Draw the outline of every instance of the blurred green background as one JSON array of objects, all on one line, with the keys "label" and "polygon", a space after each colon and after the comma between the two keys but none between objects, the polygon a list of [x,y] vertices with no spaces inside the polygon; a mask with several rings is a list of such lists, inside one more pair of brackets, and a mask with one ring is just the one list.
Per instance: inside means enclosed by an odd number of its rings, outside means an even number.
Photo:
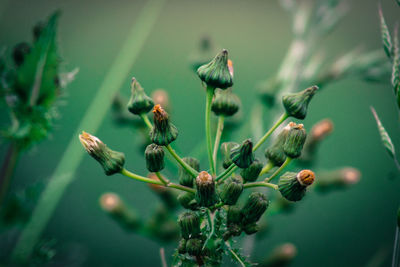
[{"label": "blurred green background", "polygon": [[[326,168],[353,166],[360,169],[363,175],[361,182],[350,189],[325,195],[311,193],[297,205],[295,212],[289,215],[274,216],[271,220],[272,230],[268,237],[257,243],[252,259],[260,259],[277,244],[291,241],[298,247],[298,255],[292,266],[365,266],[377,256],[385,255],[385,265],[389,265],[394,237],[396,212],[400,202],[399,198],[400,178],[393,163],[384,151],[369,106],[374,105],[396,146],[400,148],[398,111],[395,104],[389,81],[384,84],[372,84],[349,77],[328,87],[316,96],[310,106],[310,112],[304,123],[307,129],[323,118],[331,118],[335,125],[334,134],[324,143],[320,153],[319,166]],[[171,114],[173,121],[179,129],[180,135],[176,143],[183,155],[191,150],[192,146],[204,138],[203,117],[205,95],[197,78],[189,68],[188,57],[197,46],[201,36],[207,34],[221,47],[228,49],[235,66],[235,93],[242,97],[244,117],[256,100],[255,85],[276,72],[292,38],[289,15],[274,1],[257,0],[247,1],[196,1],[168,0],[163,10],[120,92],[127,97],[130,92],[130,77],[135,76],[149,93],[157,88],[165,88],[170,95],[173,107]],[[60,110],[60,116],[50,140],[44,142],[22,157],[16,170],[12,189],[17,190],[34,181],[49,179],[74,131],[116,56],[145,1],[43,1],[2,1],[0,3],[0,47],[12,48],[18,42],[31,39],[31,27],[57,9],[62,11],[59,27],[60,46],[66,69],[79,67],[80,71],[75,80],[69,87]],[[44,237],[57,239],[56,249],[67,252],[72,247],[85,266],[159,266],[159,244],[135,234],[128,234],[103,213],[98,204],[98,198],[102,193],[110,191],[118,193],[144,216],[148,216],[159,200],[149,190],[147,185],[118,176],[106,177],[97,163],[85,155],[76,177],[61,200],[44,233]],[[348,2],[351,9],[336,31],[317,46],[326,49],[329,59],[360,45],[367,49],[381,48],[377,5],[377,1],[354,0]],[[138,133],[129,129],[116,127],[108,113],[97,135],[113,149],[126,152],[127,168],[146,175],[143,156],[137,148],[140,143]],[[389,26],[400,18],[400,10],[392,0],[384,0],[382,4]],[[0,149],[3,158],[6,146],[1,143]],[[167,256],[171,253],[173,246],[167,246]],[[7,123],[3,115],[1,124]]]}]

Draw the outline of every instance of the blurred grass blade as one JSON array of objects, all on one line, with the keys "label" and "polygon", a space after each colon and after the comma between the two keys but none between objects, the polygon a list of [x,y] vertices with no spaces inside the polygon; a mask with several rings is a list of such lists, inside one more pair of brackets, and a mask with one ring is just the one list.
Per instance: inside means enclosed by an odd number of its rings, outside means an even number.
[{"label": "blurred grass blade", "polygon": [[379,5],[379,14],[380,20],[381,36],[383,45],[385,52],[388,57],[388,58],[392,58],[392,43],[390,33],[387,25],[384,18],[381,5]]},{"label": "blurred grass blade", "polygon": [[165,0],[148,0],[136,20],[124,44],[105,77],[96,95],[71,138],[70,142],[63,155],[39,201],[37,206],[33,213],[31,218],[22,233],[13,252],[13,260],[20,262],[26,262],[31,254],[34,247],[68,185],[71,183],[75,176],[75,172],[79,165],[85,152],[82,148],[78,140],[79,132],[84,129],[92,133],[97,131],[112,103],[113,97],[127,78],[129,72],[162,10]]},{"label": "blurred grass blade", "polygon": [[386,150],[392,159],[395,161],[396,165],[399,169],[400,171],[399,165],[397,161],[395,152],[395,148],[389,135],[383,126],[374,108],[372,107],[370,107],[377,124],[378,128],[381,138],[382,143],[384,146]]},{"label": "blurred grass blade", "polygon": [[400,80],[400,69],[399,71],[400,65],[400,58],[399,49],[398,30],[398,26],[397,24],[394,31],[393,46],[393,56],[392,75],[391,80],[395,95],[398,97],[398,92]]}]

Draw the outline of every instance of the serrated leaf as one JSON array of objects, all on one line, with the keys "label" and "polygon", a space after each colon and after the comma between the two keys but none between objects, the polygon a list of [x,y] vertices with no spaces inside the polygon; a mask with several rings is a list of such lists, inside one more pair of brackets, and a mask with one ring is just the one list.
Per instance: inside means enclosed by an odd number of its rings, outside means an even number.
[{"label": "serrated leaf", "polygon": [[60,60],[57,50],[56,35],[56,30],[59,13],[55,12],[49,19],[46,25],[43,29],[37,41],[33,45],[33,47],[30,53],[26,55],[24,61],[17,71],[15,87],[16,92],[22,101],[26,104],[30,106],[37,104],[48,106],[53,102],[57,94],[59,80],[58,75],[58,68]]},{"label": "serrated leaf", "polygon": [[248,258],[243,255],[239,252],[239,249],[234,249],[230,248],[229,250],[232,260],[237,262],[243,267],[251,267],[256,265],[252,263],[248,260]]},{"label": "serrated leaf", "polygon": [[396,97],[398,93],[398,89],[400,81],[400,63],[399,44],[398,33],[398,29],[397,25],[394,32],[393,45],[393,57],[392,72],[391,81],[394,91]]},{"label": "serrated leaf", "polygon": [[395,148],[393,144],[389,135],[383,126],[374,108],[372,107],[371,106],[371,110],[376,121],[377,125],[381,138],[381,140],[386,150],[392,159],[395,159]]},{"label": "serrated leaf", "polygon": [[380,27],[381,29],[381,37],[383,45],[386,54],[390,59],[392,56],[392,43],[390,33],[387,25],[384,18],[381,6],[379,6]]}]

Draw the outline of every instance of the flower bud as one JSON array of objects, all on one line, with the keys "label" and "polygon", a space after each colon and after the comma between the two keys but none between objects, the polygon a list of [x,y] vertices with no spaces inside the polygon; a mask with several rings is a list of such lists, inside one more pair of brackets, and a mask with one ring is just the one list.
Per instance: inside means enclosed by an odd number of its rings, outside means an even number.
[{"label": "flower bud", "polygon": [[98,138],[83,131],[79,136],[79,138],[81,143],[89,154],[91,156],[100,163],[104,170],[106,175],[112,175],[120,172],[123,168],[125,161],[125,157],[123,153],[111,150]]},{"label": "flower bud", "polygon": [[215,57],[212,61],[198,68],[197,73],[200,79],[204,82],[210,87],[215,88],[225,89],[233,85],[233,75],[232,71],[228,65],[228,51],[224,49],[218,54]]},{"label": "flower bud", "polygon": [[153,91],[151,95],[155,105],[159,105],[169,112],[171,108],[168,94],[166,90],[160,89],[156,89],[158,90]]},{"label": "flower bud", "polygon": [[162,147],[155,144],[151,144],[146,147],[145,153],[146,165],[147,169],[151,172],[158,172],[165,168],[164,155],[165,155],[164,151]]},{"label": "flower bud", "polygon": [[313,183],[315,179],[315,175],[312,171],[308,170],[303,170],[298,173],[291,172],[287,172],[281,176],[278,184],[278,188],[282,196],[291,201],[298,201],[300,200],[305,196],[306,188]]},{"label": "flower bud", "polygon": [[215,190],[215,182],[213,177],[205,171],[201,171],[203,172],[200,172],[196,179],[196,185],[197,189],[196,194],[196,199],[199,205],[203,207],[209,207],[213,205],[218,201]]},{"label": "flower bud", "polygon": [[132,209],[127,207],[117,194],[113,193],[104,193],[100,198],[100,205],[102,209],[106,212],[118,223],[125,229],[130,230],[136,229],[141,225],[140,219],[137,215]]},{"label": "flower bud", "polygon": [[[186,171],[182,166],[179,166],[178,175],[180,184],[192,188],[194,180],[191,174]],[[190,166],[197,171],[201,170],[200,169],[200,163],[198,159],[191,157],[186,157],[182,160]]]},{"label": "flower bud", "polygon": [[263,163],[261,162],[257,159],[255,159],[251,165],[247,168],[241,170],[240,174],[244,180],[244,181],[248,182],[252,182],[256,180],[257,180],[261,171],[263,167]]},{"label": "flower bud", "polygon": [[187,252],[186,247],[186,239],[182,238],[179,242],[178,246],[178,250],[179,254],[185,254]]},{"label": "flower bud", "polygon": [[183,238],[188,239],[193,237],[197,237],[200,233],[200,219],[196,212],[191,211],[188,211],[181,213],[178,219],[178,223],[180,227],[182,236]]},{"label": "flower bud", "polygon": [[360,171],[354,168],[348,167],[343,168],[329,171],[325,171],[318,173],[318,179],[316,182],[315,187],[316,191],[325,192],[336,189],[339,189],[347,187],[357,183],[361,179],[361,175]]},{"label": "flower bud", "polygon": [[178,202],[186,209],[196,210],[197,208],[197,202],[195,199],[195,195],[191,193],[187,192],[183,192],[185,193],[181,193],[178,197]]},{"label": "flower bud", "polygon": [[192,256],[198,256],[200,255],[202,251],[203,243],[201,239],[197,238],[191,238],[187,240],[186,245],[186,249],[188,254]]},{"label": "flower bud", "polygon": [[153,110],[154,116],[154,126],[150,133],[150,137],[153,143],[160,145],[166,146],[172,142],[176,139],[178,135],[178,131],[176,127],[171,123],[169,121],[169,117],[167,113],[165,111],[160,105],[156,105]]},{"label": "flower bud", "polygon": [[138,115],[147,113],[153,108],[154,104],[153,100],[148,96],[146,94],[144,90],[139,83],[135,78],[132,78],[131,87],[131,96],[127,106],[129,111],[134,114]]},{"label": "flower bud", "polygon": [[234,205],[237,201],[243,190],[243,184],[241,180],[237,178],[230,178],[225,181],[223,185],[220,193],[220,197],[223,203],[227,205]]},{"label": "flower bud", "polygon": [[232,206],[229,206],[227,214],[227,223],[228,225],[233,224],[240,224],[242,219],[242,216],[241,209],[239,206],[235,205],[230,205]]},{"label": "flower bud", "polygon": [[250,194],[250,195],[242,210],[243,217],[242,220],[243,225],[245,225],[257,222],[261,217],[266,210],[269,204],[267,197],[263,194],[259,192],[254,192]]},{"label": "flower bud", "polygon": [[253,148],[253,144],[250,139],[248,139],[243,142],[241,146],[236,147],[232,148],[230,153],[230,157],[233,163],[237,166],[241,168],[248,168],[254,160]]},{"label": "flower bud", "polygon": [[21,42],[14,47],[12,56],[16,66],[21,66],[23,63],[27,54],[29,54],[31,50],[31,46],[27,43],[25,42]]},{"label": "flower bud", "polygon": [[308,105],[315,93],[318,88],[317,86],[312,86],[300,92],[283,96],[282,101],[287,114],[292,117],[299,119],[303,119],[306,117]]},{"label": "flower bud", "polygon": [[298,158],[301,154],[306,138],[307,135],[305,130],[303,126],[303,124],[297,124],[292,122],[289,124],[290,128],[287,134],[287,136],[285,142],[283,146],[284,153],[285,153],[287,157],[294,158]]},{"label": "flower bud", "polygon": [[274,249],[271,253],[261,264],[261,266],[270,267],[284,266],[288,266],[293,259],[294,259],[297,254],[297,248],[291,243],[286,243],[284,244],[279,246]]},{"label": "flower bud", "polygon": [[230,153],[232,149],[232,148],[241,146],[237,143],[233,142],[225,142],[221,144],[221,152],[223,159],[223,168],[226,169],[232,164],[232,161],[230,157]]},{"label": "flower bud", "polygon": [[285,152],[284,154],[283,146],[286,140],[286,138],[290,128],[290,123],[285,127],[283,128],[274,141],[272,145],[265,150],[265,157],[275,166],[279,167],[285,162],[286,158],[287,158]]},{"label": "flower bud", "polygon": [[241,103],[239,97],[233,93],[231,88],[230,88],[226,90],[221,90],[219,89],[215,91],[215,95],[213,101],[212,100],[211,110],[218,116],[223,116],[227,117],[232,116],[238,111]]},{"label": "flower bud", "polygon": [[250,223],[252,224],[248,224],[243,227],[243,231],[248,235],[251,235],[259,231],[260,229],[260,227],[255,223]]}]

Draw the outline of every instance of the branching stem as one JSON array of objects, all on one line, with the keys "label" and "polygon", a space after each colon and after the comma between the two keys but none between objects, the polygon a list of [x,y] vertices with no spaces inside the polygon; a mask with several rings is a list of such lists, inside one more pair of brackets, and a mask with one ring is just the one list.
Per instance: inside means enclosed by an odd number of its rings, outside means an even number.
[{"label": "branching stem", "polygon": [[269,177],[265,179],[265,182],[269,182],[281,172],[292,160],[291,158],[287,157],[287,158],[283,164]]}]

